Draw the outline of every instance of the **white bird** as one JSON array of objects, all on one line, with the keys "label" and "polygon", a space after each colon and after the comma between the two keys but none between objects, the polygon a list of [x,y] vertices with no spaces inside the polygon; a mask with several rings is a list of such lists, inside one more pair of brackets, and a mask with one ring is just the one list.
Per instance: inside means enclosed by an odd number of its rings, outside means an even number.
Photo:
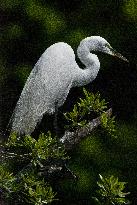
[{"label": "white bird", "polygon": [[78,45],[77,53],[79,60],[85,65],[85,69],[81,69],[76,62],[74,52],[72,48],[66,43],[62,42],[56,43],[47,48],[33,68],[28,78],[18,101],[10,121],[11,123],[11,132],[15,132],[20,135],[27,134],[31,134],[34,130],[38,122],[40,122],[44,114],[47,113],[51,114],[55,112],[56,108],[62,106],[66,99],[70,89],[73,87],[82,86],[92,82],[96,77],[100,68],[100,63],[97,55],[90,53],[93,51],[98,51],[106,53],[120,58],[126,61],[128,60],[114,50],[113,50],[109,43],[103,38],[99,36],[93,36],[85,38],[81,41],[79,47]]}]

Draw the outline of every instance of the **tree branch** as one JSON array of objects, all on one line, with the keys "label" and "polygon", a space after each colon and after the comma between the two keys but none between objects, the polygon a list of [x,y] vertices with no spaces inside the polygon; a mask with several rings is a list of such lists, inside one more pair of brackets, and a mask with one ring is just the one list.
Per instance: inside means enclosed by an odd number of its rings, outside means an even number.
[{"label": "tree branch", "polygon": [[[63,137],[60,138],[60,142],[64,145],[65,149],[65,150],[69,150],[73,149],[73,147],[79,143],[80,143],[81,140],[85,138],[96,128],[101,124],[101,116],[99,116],[88,123],[83,127],[78,129],[74,132],[72,132],[66,131]],[[68,168],[65,162],[61,161],[54,161],[50,164],[48,165],[43,167],[43,171],[41,168],[39,174],[47,176],[49,179],[54,178],[54,174],[56,177],[59,174],[63,176],[67,176],[69,175],[76,179],[76,177],[72,171]],[[109,118],[112,114],[112,108],[111,108],[106,111],[106,114]],[[28,168],[29,167],[30,169],[32,165],[30,162],[26,167],[21,170],[20,173]],[[12,158],[15,154],[10,152],[8,158]],[[20,155],[21,159],[23,156]],[[1,152],[4,153],[4,152],[5,151]]]},{"label": "tree branch", "polygon": [[[60,140],[60,142],[64,144],[65,149],[68,150],[72,149],[74,146],[75,145],[79,143],[82,139],[87,137],[93,130],[101,124],[101,116],[98,117],[94,119],[85,126],[81,128],[80,128],[74,132],[72,132],[66,131],[64,135]],[[111,108],[107,110],[106,113],[108,117],[112,115],[112,108]]]}]

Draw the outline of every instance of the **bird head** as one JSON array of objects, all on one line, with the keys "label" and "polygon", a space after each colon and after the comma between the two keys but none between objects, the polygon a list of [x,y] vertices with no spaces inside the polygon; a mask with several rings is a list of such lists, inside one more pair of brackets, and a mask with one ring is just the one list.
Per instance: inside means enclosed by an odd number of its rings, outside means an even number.
[{"label": "bird head", "polygon": [[103,38],[101,37],[96,38],[98,39],[98,44],[97,48],[98,46],[98,51],[100,51],[106,53],[110,55],[115,56],[123,60],[124,61],[129,62],[129,61],[114,49],[113,49],[109,43]]},{"label": "bird head", "polygon": [[114,50],[108,42],[103,38],[99,36],[90,36],[92,37],[88,37],[84,39],[81,43],[82,44],[86,45],[86,46],[92,53],[92,51],[99,52],[97,51],[101,52],[106,53],[110,55],[115,56],[127,62],[129,62],[128,60],[115,50]]}]

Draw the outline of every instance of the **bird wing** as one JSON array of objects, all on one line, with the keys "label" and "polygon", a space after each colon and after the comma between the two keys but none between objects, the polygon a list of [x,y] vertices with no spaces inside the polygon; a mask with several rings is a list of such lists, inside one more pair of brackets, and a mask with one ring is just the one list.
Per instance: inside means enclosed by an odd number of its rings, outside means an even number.
[{"label": "bird wing", "polygon": [[[39,96],[39,103],[35,102],[35,106],[37,103],[37,111],[38,109],[40,114],[41,113],[47,112],[52,113],[55,111],[55,103],[57,103],[59,107],[63,104],[72,85],[73,79],[73,72],[75,65],[75,57],[74,53],[72,49],[68,44],[62,43],[58,43],[51,46],[51,47],[46,50],[39,60],[36,66],[37,66],[37,76],[35,72],[35,83],[37,82],[37,94],[36,98],[38,99],[38,94]],[[42,112],[39,111],[42,109]]]},{"label": "bird wing", "polygon": [[45,112],[49,113],[53,113],[55,110],[55,103],[57,103],[59,107],[63,104],[73,83],[73,70],[75,66],[75,58],[74,53],[71,47],[64,43],[57,43],[48,48],[43,54],[38,61],[34,67],[27,80],[20,97],[18,101],[13,115],[12,124],[12,130],[21,133],[29,134],[35,129],[37,122],[41,120],[43,115]]}]

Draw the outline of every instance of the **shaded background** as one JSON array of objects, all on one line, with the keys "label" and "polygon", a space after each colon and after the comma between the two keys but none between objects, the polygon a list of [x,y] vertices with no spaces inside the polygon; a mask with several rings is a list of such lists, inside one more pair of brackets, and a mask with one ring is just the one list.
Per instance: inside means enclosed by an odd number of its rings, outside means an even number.
[{"label": "shaded background", "polygon": [[[31,70],[44,50],[52,44],[61,41],[66,42],[73,47],[75,53],[80,41],[87,36],[98,35],[103,37],[118,51],[131,62],[128,64],[110,56],[99,54],[99,58],[101,63],[101,69],[95,81],[86,87],[93,92],[99,91],[103,97],[109,102],[109,106],[113,107],[113,112],[116,117],[118,124],[119,139],[116,143],[113,151],[105,152],[106,153],[103,159],[98,158],[96,161],[104,163],[101,167],[94,164],[94,159],[96,155],[100,156],[100,150],[105,149],[104,143],[97,138],[91,138],[93,139],[82,147],[82,152],[79,151],[72,156],[73,161],[72,168],[76,164],[75,159],[78,163],[78,155],[82,159],[81,153],[85,153],[83,160],[87,159],[87,161],[93,165],[92,172],[88,166],[88,171],[82,171],[83,164],[77,166],[76,171],[78,175],[85,177],[82,185],[78,185],[77,192],[74,191],[73,183],[66,187],[72,188],[72,192],[68,197],[80,196],[88,198],[89,189],[91,193],[94,188],[95,179],[98,173],[112,165],[116,170],[121,170],[116,173],[129,183],[130,190],[132,191],[134,200],[136,200],[137,186],[137,177],[135,177],[137,169],[136,155],[137,145],[137,124],[137,79],[136,56],[137,17],[137,1],[135,0],[74,0],[52,0],[26,0],[22,1],[18,0],[1,0],[0,5],[0,22],[1,26],[0,37],[0,124],[0,132],[4,131],[21,92],[25,82]],[[69,108],[79,96],[81,88],[72,91],[68,97]],[[92,156],[86,150],[87,144],[94,145]],[[119,159],[119,150],[122,150],[123,155]],[[106,155],[111,157],[108,159],[105,158]],[[75,93],[76,98],[72,99]],[[81,193],[87,193],[82,196]],[[121,166],[117,165],[121,162]],[[106,161],[109,162],[106,166]],[[116,163],[113,165],[112,161]],[[115,157],[111,154],[113,153]]]}]

